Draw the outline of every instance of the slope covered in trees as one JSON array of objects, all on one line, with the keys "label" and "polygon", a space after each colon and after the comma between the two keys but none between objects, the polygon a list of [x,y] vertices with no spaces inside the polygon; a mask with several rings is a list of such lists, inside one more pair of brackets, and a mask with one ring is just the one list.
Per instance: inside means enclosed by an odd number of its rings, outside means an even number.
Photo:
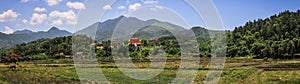
[{"label": "slope covered in trees", "polygon": [[66,37],[59,37],[52,39],[41,39],[34,41],[26,43],[21,44],[9,49],[1,50],[1,56],[8,56],[13,53],[19,54],[19,55],[27,57],[28,55],[29,57],[32,56],[38,55],[43,56],[49,56],[49,58],[55,58],[55,56],[59,56],[60,53],[65,53],[63,54],[70,55],[71,53],[71,45],[72,47],[71,41],[72,37],[70,36]]},{"label": "slope covered in trees", "polygon": [[271,16],[271,17],[264,19],[260,19],[252,21],[247,22],[244,26],[237,27],[231,32],[227,31],[227,54],[232,57],[239,56],[249,56],[266,57],[270,57],[275,58],[287,56],[293,57],[295,53],[300,53],[300,20],[300,10],[299,10],[295,12],[286,11],[279,13],[281,14]]}]

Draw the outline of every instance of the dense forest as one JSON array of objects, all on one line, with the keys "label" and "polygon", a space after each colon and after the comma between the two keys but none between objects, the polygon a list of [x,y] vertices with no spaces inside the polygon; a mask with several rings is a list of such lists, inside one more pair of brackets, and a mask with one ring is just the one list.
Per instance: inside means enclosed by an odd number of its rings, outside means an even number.
[{"label": "dense forest", "polygon": [[300,10],[299,10],[295,12],[285,11],[277,15],[274,15],[268,18],[264,19],[259,19],[252,21],[247,22],[244,26],[236,27],[232,32],[228,31],[227,32],[227,53],[230,57],[241,56],[250,56],[263,57],[280,58],[289,56],[290,57],[294,57],[296,53],[300,53]]},{"label": "dense forest", "polygon": [[[261,58],[267,57],[272,58],[296,58],[298,54],[296,53],[300,53],[300,10],[294,12],[286,11],[282,12],[277,15],[274,15],[268,18],[251,21],[248,22],[243,26],[236,27],[233,31],[226,31],[226,39],[227,43],[226,50],[226,56],[231,57],[243,57],[247,56]],[[9,49],[1,50],[0,54],[3,56],[9,56],[9,54],[14,53],[18,54],[22,56],[29,56],[42,55],[47,56],[50,58],[60,58],[65,55],[72,55],[72,35],[67,37],[60,37],[52,39],[42,39],[26,43],[21,44]],[[171,36],[172,37],[163,37],[159,38],[159,45],[154,43],[153,39],[148,39],[142,38],[142,49],[134,49],[132,45],[127,45],[125,41],[122,45],[129,46],[130,56],[136,58],[145,58],[153,51],[153,47],[157,46],[163,49],[170,56],[180,56],[180,49],[177,42],[175,38]],[[189,30],[194,32],[196,36],[198,41],[199,55],[209,57],[211,50],[211,40],[214,38],[210,38],[209,34],[212,34],[211,31],[204,28],[198,27],[194,27]],[[111,57],[112,41],[108,40],[108,41],[95,42],[95,51],[98,57]]]}]

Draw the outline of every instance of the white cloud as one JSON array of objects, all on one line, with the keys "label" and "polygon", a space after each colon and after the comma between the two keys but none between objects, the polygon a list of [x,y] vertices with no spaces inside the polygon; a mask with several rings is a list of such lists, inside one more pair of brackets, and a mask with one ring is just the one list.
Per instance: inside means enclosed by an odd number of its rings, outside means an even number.
[{"label": "white cloud", "polygon": [[19,14],[18,13],[13,11],[14,10],[8,10],[6,11],[1,14],[0,15],[0,22],[6,22],[15,20],[18,16]]},{"label": "white cloud", "polygon": [[47,15],[46,14],[42,14],[34,13],[31,18],[30,23],[32,25],[41,24],[47,19]]},{"label": "white cloud", "polygon": [[129,9],[130,11],[134,11],[138,9],[138,8],[142,6],[140,3],[136,3],[132,5],[129,5]]},{"label": "white cloud", "polygon": [[8,34],[12,34],[14,32],[13,29],[12,29],[9,27],[8,26],[4,26],[5,30],[3,33]]},{"label": "white cloud", "polygon": [[122,10],[127,8],[124,6],[118,6],[118,9]]},{"label": "white cloud", "polygon": [[122,16],[129,17],[132,15],[130,14],[125,14]]},{"label": "white cloud", "polygon": [[112,9],[111,5],[108,5],[108,4],[104,6],[103,7],[104,10],[108,10]]},{"label": "white cloud", "polygon": [[143,0],[141,1],[145,4],[155,4],[159,3],[159,0]]},{"label": "white cloud", "polygon": [[27,23],[29,21],[25,19],[22,20],[23,23]]},{"label": "white cloud", "polygon": [[86,8],[84,4],[80,2],[67,2],[66,4],[69,8],[80,9],[85,9]]},{"label": "white cloud", "polygon": [[46,5],[53,6],[59,4],[59,2],[63,1],[61,0],[46,0],[44,1],[48,4]]},{"label": "white cloud", "polygon": [[155,7],[150,7],[150,10],[152,11],[161,10],[165,8],[161,6],[160,6],[153,6]]},{"label": "white cloud", "polygon": [[[54,19],[59,20],[57,19],[62,20],[62,24],[64,20],[65,21],[66,21],[67,24],[75,24],[76,22],[76,14],[71,10],[65,12],[61,12],[56,10],[54,12],[53,10],[50,14],[49,12],[49,17],[53,18]],[[59,21],[55,21],[57,22]]]},{"label": "white cloud", "polygon": [[60,19],[56,19],[58,20],[54,20],[53,19],[52,24],[56,25],[60,25],[63,24],[62,20]]},{"label": "white cloud", "polygon": [[29,1],[30,0],[21,0],[22,3],[25,3]]},{"label": "white cloud", "polygon": [[36,7],[34,10],[34,11],[39,12],[46,12],[46,8],[44,8]]}]

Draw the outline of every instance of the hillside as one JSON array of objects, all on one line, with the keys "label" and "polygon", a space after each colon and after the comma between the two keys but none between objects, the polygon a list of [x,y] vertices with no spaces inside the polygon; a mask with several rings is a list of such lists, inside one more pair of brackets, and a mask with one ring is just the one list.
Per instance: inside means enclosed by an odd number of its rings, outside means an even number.
[{"label": "hillside", "polygon": [[43,54],[51,56],[55,56],[60,53],[69,54],[67,55],[71,54],[72,38],[72,36],[67,36],[69,37],[59,37],[51,39],[44,39],[46,38],[40,39],[26,43],[24,43],[20,44],[8,49],[2,50],[1,51],[1,55],[4,56],[9,56],[9,54],[14,53],[16,53],[23,56],[29,56]]},{"label": "hillside", "polygon": [[237,27],[231,32],[227,32],[227,43],[228,47],[227,52],[231,57],[238,56],[252,56],[263,57],[271,57],[276,58],[286,56],[292,56],[296,53],[300,53],[300,10],[299,10],[295,12],[286,11],[282,12],[277,15],[277,14],[264,19],[259,19],[252,21],[247,22],[244,26]]}]

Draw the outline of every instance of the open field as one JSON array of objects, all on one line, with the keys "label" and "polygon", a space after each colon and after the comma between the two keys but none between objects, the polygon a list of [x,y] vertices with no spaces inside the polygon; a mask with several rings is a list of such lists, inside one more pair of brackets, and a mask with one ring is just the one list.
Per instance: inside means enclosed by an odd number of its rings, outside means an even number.
[{"label": "open field", "polygon": [[[243,83],[248,84],[259,84],[263,83],[278,84],[286,83],[293,84],[300,84],[300,60],[275,60],[264,62],[261,60],[255,60],[243,58],[240,59],[236,58],[235,59],[227,58],[226,64],[219,82],[221,84],[228,84],[234,83],[239,84]],[[42,63],[37,61],[32,63],[30,62],[23,62],[18,64],[16,69],[8,68],[11,65],[0,64],[0,79],[1,83],[61,83],[80,83],[79,79],[77,76],[76,70],[72,64],[57,64],[61,62],[57,62],[56,64],[35,64],[38,63]],[[145,80],[135,80],[129,77],[124,75],[113,62],[107,62],[99,65],[107,79],[112,83],[170,83],[176,76],[180,62],[179,60],[168,61],[165,67],[163,72],[156,77],[152,79],[144,81]],[[199,67],[197,76],[194,82],[196,84],[201,84],[205,77],[208,70],[209,59],[201,59],[201,63]],[[144,68],[149,66],[149,62],[137,62],[134,64],[140,68]],[[93,82],[90,80],[84,80],[87,82]]]}]

